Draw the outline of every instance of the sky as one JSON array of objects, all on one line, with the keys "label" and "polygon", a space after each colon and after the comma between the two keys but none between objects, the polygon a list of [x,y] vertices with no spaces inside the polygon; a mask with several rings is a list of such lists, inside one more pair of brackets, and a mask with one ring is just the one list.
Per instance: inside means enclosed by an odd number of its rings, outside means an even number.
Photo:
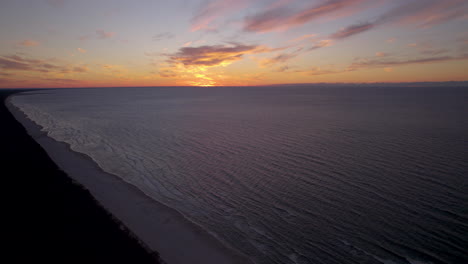
[{"label": "sky", "polygon": [[105,87],[128,86],[235,86],[298,83],[344,83],[468,81],[468,0],[159,0],[0,0],[0,88],[41,87]]}]

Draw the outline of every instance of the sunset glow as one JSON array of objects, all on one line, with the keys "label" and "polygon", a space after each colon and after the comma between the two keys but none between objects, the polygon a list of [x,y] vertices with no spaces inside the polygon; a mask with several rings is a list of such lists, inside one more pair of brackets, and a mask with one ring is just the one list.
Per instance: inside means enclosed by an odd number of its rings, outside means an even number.
[{"label": "sunset glow", "polygon": [[262,85],[288,83],[463,81],[468,81],[468,0],[261,0],[257,1],[237,0],[205,0],[169,1],[143,0],[138,1],[110,0],[95,1],[85,0],[5,0],[0,5],[0,88],[33,87],[176,86],[219,86]]}]

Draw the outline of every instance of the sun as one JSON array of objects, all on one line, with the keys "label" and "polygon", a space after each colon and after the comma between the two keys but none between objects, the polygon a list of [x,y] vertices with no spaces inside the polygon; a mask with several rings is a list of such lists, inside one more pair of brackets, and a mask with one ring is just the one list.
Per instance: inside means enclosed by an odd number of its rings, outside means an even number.
[{"label": "sun", "polygon": [[219,85],[213,80],[211,78],[210,80],[204,79],[198,79],[200,80],[192,81],[188,81],[187,84],[191,86],[204,87],[210,87]]}]

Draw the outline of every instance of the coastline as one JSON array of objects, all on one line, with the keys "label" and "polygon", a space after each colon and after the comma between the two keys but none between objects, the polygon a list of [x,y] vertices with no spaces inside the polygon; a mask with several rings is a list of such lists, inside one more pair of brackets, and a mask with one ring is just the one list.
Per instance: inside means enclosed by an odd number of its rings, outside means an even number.
[{"label": "coastline", "polygon": [[8,97],[23,91],[11,89],[6,90],[0,89],[0,119],[2,123],[0,142],[2,147],[0,151],[4,200],[5,207],[3,218],[5,231],[3,236],[7,246],[5,252],[14,262],[27,263],[37,262],[58,263],[160,263],[158,253],[150,250],[116,218],[103,208],[99,202],[81,185],[66,175],[50,158],[37,142],[29,135],[20,122],[16,120],[5,104]]},{"label": "coastline", "polygon": [[117,176],[103,171],[89,156],[71,150],[69,145],[63,142],[59,142],[47,136],[45,132],[41,131],[41,127],[28,118],[23,112],[12,104],[9,97],[5,102],[6,106],[17,121],[23,125],[27,132],[47,153],[54,163],[72,179],[88,190],[101,206],[111,214],[115,219],[128,229],[128,233],[134,235],[148,251],[158,252],[161,259],[169,264],[198,263],[252,263],[249,259],[228,248],[202,228],[188,220],[176,210],[158,202],[149,197],[136,187],[126,182]]}]

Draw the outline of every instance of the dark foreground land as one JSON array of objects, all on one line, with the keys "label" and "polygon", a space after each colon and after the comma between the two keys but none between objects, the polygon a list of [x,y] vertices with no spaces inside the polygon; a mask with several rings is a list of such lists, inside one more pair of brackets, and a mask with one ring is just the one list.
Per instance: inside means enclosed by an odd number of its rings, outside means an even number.
[{"label": "dark foreground land", "polygon": [[56,166],[41,147],[27,133],[21,124],[17,122],[5,106],[4,101],[9,95],[19,91],[10,91],[0,90],[0,160],[1,190],[3,194],[2,227],[2,245],[2,252],[9,256],[2,255],[2,260],[13,258],[5,263],[159,263],[157,253],[150,253],[133,237],[107,212],[97,203],[87,190],[73,182],[67,175]]}]

